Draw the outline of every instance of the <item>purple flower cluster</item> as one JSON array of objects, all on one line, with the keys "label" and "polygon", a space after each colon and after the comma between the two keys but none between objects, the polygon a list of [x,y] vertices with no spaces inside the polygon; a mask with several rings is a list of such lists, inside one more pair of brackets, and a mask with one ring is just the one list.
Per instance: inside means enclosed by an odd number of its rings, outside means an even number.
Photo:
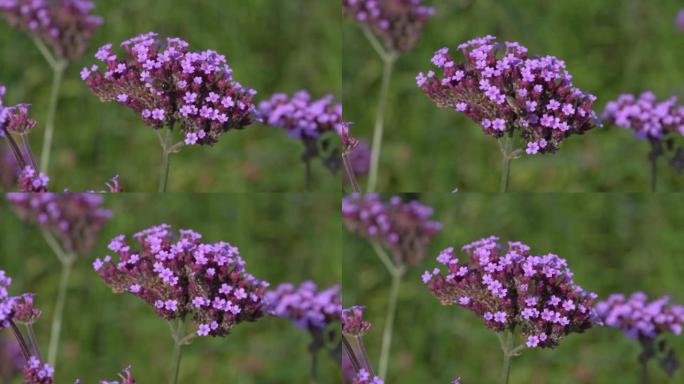
[{"label": "purple flower cluster", "polygon": [[103,18],[89,14],[94,7],[94,2],[87,0],[0,0],[0,11],[12,26],[19,27],[40,39],[51,47],[56,57],[65,60],[74,61],[82,56],[95,29],[103,24]]},{"label": "purple flower cluster", "polygon": [[19,190],[23,192],[36,193],[48,192],[49,177],[43,173],[38,171],[31,165],[28,165],[23,168],[19,174],[18,182]]},{"label": "purple flower cluster", "polygon": [[405,52],[414,47],[427,20],[434,15],[434,8],[422,4],[422,0],[342,0],[342,5],[345,13],[359,22],[367,26],[375,33],[383,39],[385,47],[390,51]]},{"label": "purple flower cluster", "polygon": [[109,210],[102,208],[103,196],[89,193],[47,193],[39,194],[17,193],[8,193],[7,199],[20,219],[33,223],[53,234],[61,243],[63,250],[69,253],[84,254],[88,253],[95,244],[98,235],[107,221],[111,218],[112,214]]},{"label": "purple flower cluster", "polygon": [[36,356],[31,356],[28,360],[24,368],[24,384],[53,384],[54,382],[53,378],[54,370],[51,366],[46,363],[42,363]]},{"label": "purple flower cluster", "polygon": [[8,289],[12,283],[12,279],[6,275],[5,271],[0,270],[0,329],[2,329],[10,327],[10,323],[13,319],[15,308],[14,309],[17,298],[11,297],[10,298]]},{"label": "purple flower cluster", "polygon": [[342,312],[343,333],[358,337],[362,337],[370,330],[371,326],[370,322],[363,320],[364,307],[358,306],[354,306],[344,309]]},{"label": "purple flower cluster", "polygon": [[202,243],[200,234],[191,230],[180,230],[177,235],[169,225],[163,224],[138,232],[133,236],[139,246],[136,251],[127,241],[125,235],[116,236],[109,244],[109,249],[118,255],[118,261],[109,256],[94,261],[93,266],[105,282],[116,293],[129,292],[153,306],[159,316],[167,320],[192,318],[197,326],[197,336],[226,336],[235,325],[245,321],[254,321],[263,316],[263,297],[268,283],[257,280],[245,270],[245,262],[240,256],[238,248],[226,242]]},{"label": "purple flower cluster", "polygon": [[416,265],[422,261],[431,240],[441,230],[442,226],[439,222],[429,220],[433,213],[433,209],[416,201],[404,202],[397,196],[391,197],[388,202],[383,202],[378,194],[372,193],[364,195],[354,193],[344,198],[342,202],[342,213],[346,226],[350,231],[378,242],[390,250],[398,264]]},{"label": "purple flower cluster", "polygon": [[334,101],[334,97],[330,95],[314,100],[308,92],[301,90],[290,97],[286,94],[280,93],[274,94],[269,100],[261,102],[258,107],[258,116],[263,122],[272,126],[286,129],[289,135],[295,138],[303,140],[315,140],[327,132],[340,132],[342,124],[342,105]]},{"label": "purple flower cluster", "polygon": [[447,268],[443,274],[439,268],[423,273],[423,281],[443,304],[457,304],[481,316],[489,328],[498,332],[519,327],[526,336],[526,347],[555,347],[563,337],[573,332],[581,332],[593,326],[592,308],[596,295],[584,290],[573,281],[573,274],[568,267],[566,261],[554,254],[536,256],[530,254],[530,247],[520,242],[509,242],[507,248],[498,242],[498,238],[491,236],[464,246],[463,250],[469,257],[471,263],[461,263],[454,253],[454,248],[447,248],[439,254],[436,260]]},{"label": "purple flower cluster", "polygon": [[566,69],[564,62],[552,56],[529,57],[525,47],[515,42],[506,42],[503,54],[499,57],[501,46],[492,35],[462,43],[458,48],[466,58],[465,63],[456,63],[448,48],[439,49],[432,58],[432,63],[443,72],[440,76],[432,70],[425,74],[421,72],[417,77],[417,84],[440,107],[452,108],[481,125],[486,134],[499,138],[518,129],[526,145],[526,152],[530,154],[554,152],[559,148],[561,142],[573,134],[580,134],[601,125],[592,107],[597,98],[573,86],[571,76]]},{"label": "purple flower cluster", "polygon": [[156,129],[166,126],[170,128],[177,122],[185,138],[184,143],[188,145],[198,144],[209,145],[217,142],[221,134],[231,129],[241,129],[253,122],[255,110],[252,100],[257,91],[243,87],[232,78],[232,70],[223,55],[211,50],[200,52],[188,51],[188,43],[178,38],[159,39],[157,33],[147,33],[123,42],[124,56],[119,58],[112,49],[112,44],[103,45],[94,57],[105,64],[101,71],[97,65],[83,69],[81,75],[92,91],[104,101],[119,103],[133,110],[140,115],[146,124]]},{"label": "purple flower cluster", "polygon": [[308,330],[321,330],[333,323],[340,321],[342,307],[340,294],[341,290],[339,284],[319,291],[317,285],[311,281],[305,281],[298,287],[290,283],[281,284],[277,288],[266,293],[264,297],[265,306],[268,312],[275,316],[292,320],[296,327]]},{"label": "purple flower cluster", "polygon": [[366,370],[362,368],[357,372],[352,381],[352,384],[384,384],[383,380],[379,377],[373,375]]},{"label": "purple flower cluster", "polygon": [[607,104],[602,116],[605,122],[627,129],[632,129],[638,138],[660,141],[672,134],[684,135],[684,106],[679,105],[675,96],[659,103],[654,93],[649,91],[638,96],[627,94],[620,95],[618,99]]},{"label": "purple flower cluster", "polygon": [[670,303],[670,298],[665,296],[650,302],[644,292],[636,292],[627,297],[622,294],[614,294],[609,296],[607,300],[597,303],[595,308],[598,316],[606,326],[622,330],[629,337],[635,339],[652,339],[665,332],[671,332],[677,335],[681,334],[684,323],[684,306]]}]

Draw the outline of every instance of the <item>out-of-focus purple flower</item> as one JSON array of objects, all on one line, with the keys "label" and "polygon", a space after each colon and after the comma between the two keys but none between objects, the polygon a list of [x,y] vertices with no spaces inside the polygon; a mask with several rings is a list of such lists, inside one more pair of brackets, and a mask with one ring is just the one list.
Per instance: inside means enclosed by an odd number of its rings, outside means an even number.
[{"label": "out-of-focus purple flower", "polygon": [[358,22],[367,26],[376,34],[382,38],[386,49],[390,51],[404,52],[413,48],[420,36],[421,30],[429,18],[434,15],[434,8],[422,4],[422,0],[342,0],[342,6],[346,14]]},{"label": "out-of-focus purple flower", "polygon": [[[130,366],[122,370],[122,371],[119,375],[121,381],[100,381],[100,384],[135,384],[136,382],[131,372],[131,368]],[[76,380],[75,384],[80,384],[80,380]]]},{"label": "out-of-focus purple flower", "polygon": [[370,168],[370,164],[371,154],[370,148],[368,144],[365,140],[361,139],[355,147],[347,156],[351,165],[355,175],[364,175],[368,173]]},{"label": "out-of-focus purple flower", "polygon": [[593,326],[592,308],[596,295],[584,290],[573,281],[573,275],[565,260],[554,254],[549,254],[537,256],[530,254],[530,247],[520,242],[509,242],[507,246],[500,244],[497,237],[491,236],[462,247],[471,261],[463,263],[455,256],[453,247],[443,250],[436,260],[445,266],[445,273],[438,268],[423,273],[423,281],[437,298],[445,305],[458,305],[470,310],[483,318],[487,326],[497,332],[515,328],[520,329],[526,338],[526,347],[555,347],[565,335],[575,332],[581,332]]},{"label": "out-of-focus purple flower", "polygon": [[24,368],[24,384],[53,384],[54,382],[53,378],[54,370],[51,366],[46,363],[41,362],[39,358],[35,356],[31,356],[27,362]]},{"label": "out-of-focus purple flower", "polygon": [[6,275],[5,271],[0,270],[0,329],[2,329],[10,327],[10,323],[13,319],[17,298],[9,296],[9,292],[8,290],[12,283],[12,279]]},{"label": "out-of-focus purple flower", "polygon": [[39,194],[17,193],[8,193],[7,199],[21,220],[30,222],[50,232],[60,241],[63,248],[66,252],[80,254],[87,254],[93,247],[101,230],[106,222],[111,218],[112,214],[109,210],[102,208],[103,197],[97,194],[85,193],[47,193]]},{"label": "out-of-focus purple flower", "polygon": [[354,306],[344,309],[342,313],[343,333],[348,334],[354,336],[361,337],[365,335],[369,330],[371,326],[370,322],[363,320],[363,313],[365,308],[360,306]]},{"label": "out-of-focus purple flower", "polygon": [[564,62],[552,56],[527,56],[527,48],[515,42],[505,42],[502,58],[498,54],[502,47],[493,36],[486,36],[463,43],[458,48],[466,58],[465,62],[457,63],[447,48],[440,49],[433,55],[432,62],[442,74],[431,71],[417,75],[417,84],[439,107],[452,108],[462,113],[481,126],[486,134],[499,138],[507,134],[512,135],[517,129],[526,144],[526,152],[530,154],[554,152],[559,148],[561,142],[574,134],[581,134],[601,124],[592,108],[597,98],[573,86],[572,77],[566,69]]},{"label": "out-of-focus purple flower", "polygon": [[679,105],[675,96],[659,103],[654,93],[649,91],[643,93],[637,97],[631,94],[620,95],[617,100],[609,102],[606,106],[602,116],[605,122],[616,125],[621,128],[630,129],[641,139],[662,140],[672,134],[684,135],[684,106]]},{"label": "out-of-focus purple flower", "polygon": [[677,29],[681,32],[684,32],[684,9],[681,9],[678,13],[675,19],[675,25]]},{"label": "out-of-focus purple flower", "polygon": [[7,107],[4,111],[0,113],[4,113],[4,121],[6,129],[10,132],[20,134],[26,134],[36,126],[36,121],[29,118],[29,104],[19,104],[13,107]]},{"label": "out-of-focus purple flower", "polygon": [[240,256],[238,248],[226,242],[202,243],[200,234],[191,230],[180,230],[177,235],[169,225],[163,224],[138,232],[133,236],[138,244],[137,250],[127,242],[125,235],[116,236],[109,244],[109,249],[118,255],[118,261],[109,256],[94,261],[93,267],[109,287],[116,293],[128,292],[140,298],[155,308],[156,314],[167,320],[182,318],[192,318],[197,327],[197,336],[226,336],[235,325],[245,321],[255,321],[264,315],[263,298],[268,283],[257,280],[245,270],[245,262]]},{"label": "out-of-focus purple flower", "polygon": [[210,145],[217,142],[221,134],[232,129],[240,129],[254,122],[255,109],[252,100],[257,91],[244,87],[233,79],[232,70],[223,55],[211,50],[200,52],[188,51],[188,43],[178,38],[159,39],[157,33],[147,33],[123,42],[124,56],[119,59],[110,44],[101,47],[94,57],[105,64],[103,70],[96,65],[82,69],[81,75],[93,92],[103,101],[119,103],[133,110],[140,115],[146,124],[156,129],[177,124],[184,136],[186,145]]},{"label": "out-of-focus purple flower", "polygon": [[14,27],[18,27],[41,40],[51,47],[56,57],[65,60],[74,61],[82,56],[95,29],[103,24],[103,18],[89,14],[94,7],[94,2],[87,0],[1,0],[0,5],[0,11],[8,22]]},{"label": "out-of-focus purple flower", "polygon": [[665,332],[671,332],[677,335],[681,334],[684,323],[684,306],[670,303],[670,299],[667,295],[650,302],[644,292],[636,292],[627,297],[622,294],[611,294],[607,300],[596,304],[596,313],[606,326],[622,330],[624,334],[633,339],[647,338],[652,339]]},{"label": "out-of-focus purple flower", "polygon": [[379,377],[371,375],[367,370],[361,368],[357,373],[353,380],[352,379],[352,384],[384,384],[383,380]]},{"label": "out-of-focus purple flower", "polygon": [[12,382],[12,379],[22,372],[22,370],[25,365],[25,360],[19,345],[14,338],[7,337],[4,333],[0,333],[0,379],[4,382]]},{"label": "out-of-focus purple flower", "polygon": [[388,202],[383,202],[378,194],[372,193],[364,195],[354,193],[344,198],[342,202],[342,213],[346,226],[350,231],[378,242],[390,250],[398,264],[416,265],[422,261],[431,240],[441,230],[442,226],[439,222],[429,220],[433,213],[433,209],[416,201],[404,202],[397,196],[391,197]]},{"label": "out-of-focus purple flower", "polygon": [[340,132],[342,124],[342,105],[335,102],[334,97],[330,95],[314,100],[308,92],[303,90],[297,92],[291,97],[283,93],[274,94],[269,100],[259,103],[258,110],[258,116],[263,122],[272,126],[285,129],[290,136],[303,140],[315,140],[327,132]]},{"label": "out-of-focus purple flower", "polygon": [[333,323],[340,321],[342,309],[339,284],[319,291],[317,285],[311,281],[305,281],[298,287],[290,283],[281,284],[277,288],[266,293],[264,300],[268,312],[275,316],[291,320],[297,327],[308,330],[321,330]]}]

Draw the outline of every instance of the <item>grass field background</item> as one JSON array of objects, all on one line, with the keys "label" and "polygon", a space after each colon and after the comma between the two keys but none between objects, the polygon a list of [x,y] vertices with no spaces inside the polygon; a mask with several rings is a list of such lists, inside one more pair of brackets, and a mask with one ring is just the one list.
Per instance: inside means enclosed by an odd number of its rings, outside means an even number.
[{"label": "grass field background", "polygon": [[[135,192],[156,191],[161,157],[157,135],[131,111],[113,103],[102,103],[89,90],[78,74],[82,67],[96,63],[93,56],[99,46],[110,42],[117,46],[127,38],[151,31],[188,40],[191,50],[213,49],[225,55],[233,69],[236,80],[258,91],[257,101],[269,98],[272,93],[307,89],[316,97],[331,93],[339,99],[341,90],[341,12],[338,0],[194,0],[145,0],[127,1],[97,0],[94,13],[104,17],[105,24],[96,31],[85,57],[68,67],[61,92],[50,171],[52,190],[59,191],[68,188],[73,191],[100,189],[105,180],[119,173],[124,189]],[[303,191],[305,185],[304,166],[300,158],[304,149],[300,142],[287,136],[282,130],[255,123],[243,131],[233,131],[223,136],[214,147],[186,147],[171,159],[170,191]],[[51,71],[27,35],[0,19],[0,83],[7,86],[6,104],[29,103],[40,126],[30,135],[34,150],[39,157],[51,82]],[[314,166],[313,191],[339,191],[339,179],[317,162]]]},{"label": "grass field background", "polygon": [[[498,36],[501,41],[517,41],[528,47],[532,55],[554,55],[565,60],[576,86],[597,96],[596,111],[601,113],[606,103],[624,92],[637,93],[651,89],[662,99],[684,93],[684,34],[674,27],[675,16],[683,4],[676,0],[571,0],[557,1],[535,0],[424,0],[425,4],[435,6],[436,16],[429,20],[415,49],[400,57],[392,78],[379,175],[378,191],[431,192],[448,192],[457,187],[463,191],[484,192],[497,190],[501,169],[501,156],[495,139],[485,135],[480,127],[455,111],[440,109],[415,85],[417,72],[432,69],[430,61],[434,51],[443,47],[454,49],[459,44],[472,38],[489,34]],[[615,191],[623,192],[648,191],[650,187],[650,166],[646,157],[650,148],[647,142],[635,139],[629,131],[609,126],[567,139],[555,155],[526,156],[512,163],[511,190],[536,192]],[[354,134],[365,139],[371,139],[382,72],[382,63],[355,22],[343,22],[343,84],[345,119],[353,122]],[[684,179],[662,161],[659,165],[659,190],[684,190]]]},{"label": "grass field background", "polygon": [[[425,262],[408,271],[400,290],[395,335],[389,365],[388,383],[447,383],[460,375],[465,383],[498,383],[500,378],[502,356],[496,334],[485,327],[482,320],[469,311],[457,306],[442,306],[421,281],[422,272],[438,266],[435,258],[441,250],[449,246],[459,249],[465,244],[490,235],[498,235],[503,241],[518,240],[530,245],[536,254],[555,253],[567,260],[578,284],[603,298],[612,293],[642,290],[652,297],[670,294],[675,302],[684,303],[682,227],[684,223],[684,202],[680,196],[664,194],[654,197],[632,194],[589,194],[580,196],[571,194],[516,194],[504,195],[466,194],[424,194],[416,197],[435,208],[434,218],[443,223],[444,229],[433,241]],[[638,343],[623,336],[620,331],[609,328],[594,328],[583,334],[574,334],[565,338],[555,350],[525,350],[521,356],[514,359],[510,382],[535,384],[618,383],[638,383],[640,371],[637,359],[640,349]],[[370,245],[363,239],[347,233],[344,239],[343,289],[345,306],[367,305],[367,318],[374,326],[366,337],[366,345],[373,364],[377,367],[391,279]],[[684,372],[680,371],[669,381],[653,361],[650,366],[651,383],[679,383],[684,381]],[[684,355],[684,338],[669,334],[667,339],[678,351],[680,356]]]},{"label": "grass field background", "polygon": [[[65,312],[65,325],[56,376],[56,383],[72,383],[77,376],[85,383],[95,383],[102,379],[114,379],[121,368],[131,363],[139,383],[168,383],[173,341],[167,324],[143,301],[131,295],[114,295],[91,268],[92,261],[109,253],[105,246],[120,232],[130,235],[149,226],[165,222],[177,228],[191,228],[203,234],[206,242],[227,241],[239,247],[249,272],[275,286],[283,282],[299,283],[309,279],[326,288],[341,281],[341,243],[339,197],[335,194],[306,195],[302,194],[269,195],[263,194],[188,195],[184,194],[150,195],[128,194],[107,197],[104,205],[113,211],[113,218],[106,225],[93,251],[77,260],[70,286],[70,295]],[[310,336],[305,332],[295,328],[286,319],[264,318],[256,322],[239,324],[227,338],[198,338],[184,351],[179,383],[308,383]],[[35,226],[22,224],[10,210],[4,196],[0,203],[0,267],[15,279],[10,293],[37,292],[37,304],[44,312],[37,326],[38,338],[46,354],[52,312],[59,279],[60,265]],[[335,360],[321,355],[321,384],[339,382],[339,367]]]}]

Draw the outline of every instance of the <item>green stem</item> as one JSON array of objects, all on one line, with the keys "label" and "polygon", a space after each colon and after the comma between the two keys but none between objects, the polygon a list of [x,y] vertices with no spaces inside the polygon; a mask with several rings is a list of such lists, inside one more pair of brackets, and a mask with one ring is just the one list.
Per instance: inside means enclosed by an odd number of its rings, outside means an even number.
[{"label": "green stem", "polygon": [[502,172],[500,182],[500,192],[507,192],[509,187],[510,169],[511,160],[514,158],[513,141],[509,135],[505,135],[499,139],[499,146],[502,156]]},{"label": "green stem", "polygon": [[58,104],[59,92],[61,86],[63,75],[66,65],[64,62],[58,61],[53,67],[53,79],[49,103],[48,106],[48,114],[47,116],[43,144],[43,148],[41,154],[41,164],[40,168],[42,172],[49,174],[48,169],[50,161],[51,151],[54,132],[55,118]]},{"label": "green stem", "polygon": [[352,186],[355,193],[360,193],[360,187],[356,178],[354,170],[352,165],[346,153],[342,153],[342,158],[344,167],[348,180]]},{"label": "green stem", "polygon": [[368,192],[374,192],[377,183],[379,160],[381,152],[385,113],[392,73],[396,57],[395,55],[391,55],[383,57],[384,67],[380,93],[374,129],[372,145],[371,160],[367,189]]},{"label": "green stem", "polygon": [[648,371],[648,362],[644,360],[642,361],[641,362],[641,383],[644,384],[648,384],[649,380]]},{"label": "green stem", "polygon": [[69,260],[62,263],[62,268],[60,282],[52,321],[48,352],[48,363],[54,368],[56,368],[56,364],[61,334],[64,309],[68,291],[68,284],[73,264],[73,260]]},{"label": "green stem", "polygon": [[169,129],[166,133],[166,138],[162,142],[162,159],[158,192],[166,192],[170,167],[170,161],[172,137],[172,131]]},{"label": "green stem", "polygon": [[656,192],[657,190],[657,157],[655,156],[650,156],[651,166],[651,192]]},{"label": "green stem", "polygon": [[43,360],[37,340],[33,327],[34,326],[30,323],[26,325],[27,329],[27,332],[29,340],[32,345],[35,356],[41,361],[43,361]]},{"label": "green stem", "polygon": [[311,191],[312,178],[311,159],[312,158],[308,158],[305,160],[306,184],[306,191],[309,192]]},{"label": "green stem", "polygon": [[28,360],[31,356],[30,351],[26,342],[21,332],[17,326],[14,322],[15,321],[10,320],[10,326],[13,333],[19,345],[26,360]]},{"label": "green stem", "polygon": [[399,272],[392,273],[392,283],[389,298],[389,305],[383,332],[382,346],[379,364],[379,375],[382,380],[385,381],[387,373],[389,358],[393,334],[394,324],[397,308],[398,295],[403,273]]},{"label": "green stem", "polygon": [[318,380],[318,350],[313,348],[310,352],[311,356],[310,381],[310,384],[317,384]]},{"label": "green stem", "polygon": [[183,339],[184,324],[183,320],[178,319],[176,322],[176,327],[175,329],[172,327],[173,332],[174,346],[171,375],[170,384],[177,384],[180,370],[180,366],[182,355],[182,348],[185,343]]},{"label": "green stem", "polygon": [[500,345],[503,353],[502,384],[508,384],[509,382],[511,371],[513,357],[517,356],[521,351],[525,348],[524,345],[519,345],[518,347],[514,347],[515,335],[513,331],[508,330],[503,333],[497,331],[497,336],[499,339]]}]

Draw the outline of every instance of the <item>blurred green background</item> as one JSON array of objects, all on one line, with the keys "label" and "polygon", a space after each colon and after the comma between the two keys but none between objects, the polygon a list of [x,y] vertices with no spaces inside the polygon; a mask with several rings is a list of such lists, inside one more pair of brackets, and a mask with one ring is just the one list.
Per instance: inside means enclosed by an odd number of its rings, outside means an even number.
[{"label": "blurred green background", "polygon": [[[467,243],[491,235],[498,235],[503,241],[519,240],[531,246],[534,253],[556,253],[567,260],[578,284],[603,298],[612,293],[642,290],[652,297],[671,294],[674,302],[684,303],[684,244],[681,237],[684,224],[684,202],[680,195],[598,194],[522,194],[496,195],[459,193],[455,194],[426,194],[419,196],[421,201],[436,208],[434,218],[444,224],[444,229],[433,241],[426,260],[416,268],[409,270],[400,289],[395,335],[389,366],[388,383],[447,383],[459,376],[467,383],[499,383],[502,357],[496,334],[484,326],[483,321],[471,312],[456,306],[442,306],[421,281],[422,272],[439,266],[435,259],[439,251],[449,246],[459,249]],[[527,350],[513,361],[511,384],[638,383],[640,370],[637,360],[640,349],[639,344],[611,328],[594,328],[583,334],[570,335],[554,350]],[[365,340],[372,363],[377,367],[391,278],[365,239],[346,233],[344,240],[343,292],[345,305],[367,305],[367,318],[374,325]],[[650,362],[651,383],[683,383],[684,374],[681,370],[669,381],[655,363]],[[669,334],[667,339],[684,358],[684,338]]]},{"label": "blurred green background", "polygon": [[[436,16],[428,21],[416,48],[399,58],[391,85],[379,175],[378,191],[419,191],[448,192],[457,187],[464,191],[496,191],[501,171],[501,156],[495,139],[484,134],[481,128],[458,112],[438,108],[415,84],[417,72],[431,70],[430,60],[435,50],[446,46],[453,50],[460,43],[478,36],[493,34],[501,40],[517,41],[528,47],[531,54],[551,54],[565,60],[576,86],[597,96],[596,111],[601,114],[606,103],[624,92],[637,93],[651,89],[661,98],[684,94],[684,34],[674,28],[674,17],[684,4],[678,0],[568,0],[558,1],[536,0],[423,0],[436,8]],[[650,147],[647,142],[636,140],[628,130],[607,127],[569,138],[555,155],[526,156],[512,163],[511,191],[648,191],[650,187],[650,166],[646,157]],[[382,63],[355,22],[347,21],[343,24],[343,97],[346,120],[354,122],[353,135],[371,139],[382,72]],[[659,168],[659,190],[684,190],[684,175],[677,175],[662,159]]]},{"label": "blurred green background", "polygon": [[[124,188],[129,191],[156,191],[161,157],[157,135],[131,111],[114,103],[102,103],[89,90],[79,75],[81,68],[96,62],[92,56],[101,45],[110,42],[117,46],[121,41],[145,32],[155,31],[163,35],[178,36],[188,41],[192,50],[213,49],[225,55],[233,69],[236,80],[258,91],[257,102],[269,98],[272,93],[308,89],[314,97],[332,93],[339,99],[341,87],[341,12],[338,0],[100,0],[93,13],[104,17],[106,23],[97,30],[84,58],[70,66],[65,76],[56,123],[55,136],[50,172],[51,190],[60,191],[66,188],[74,191],[98,189],[113,175],[119,174]],[[283,130],[255,123],[243,131],[228,132],[214,147],[186,147],[171,159],[170,191],[302,191],[305,187],[305,169],[300,158],[304,149],[302,143],[286,135]],[[32,116],[40,123],[30,136],[37,157],[40,151],[51,81],[51,70],[27,35],[0,20],[0,83],[7,86],[6,104],[32,103]],[[313,191],[339,191],[339,180],[319,163],[315,161]]]},{"label": "blurred green background", "polygon": [[[114,217],[105,227],[93,252],[80,258],[72,275],[70,295],[65,312],[65,325],[56,377],[56,383],[71,383],[77,376],[85,383],[95,383],[102,379],[115,379],[117,371],[131,363],[139,383],[163,383],[168,381],[173,342],[167,324],[144,302],[131,295],[114,295],[90,266],[93,260],[108,253],[106,247],[111,238],[121,233],[130,234],[164,221],[178,228],[191,228],[203,234],[206,241],[227,241],[238,246],[250,273],[275,285],[289,281],[297,283],[310,279],[324,287],[339,283],[341,278],[341,243],[339,197],[335,194],[316,194],[251,194],[198,195],[178,194],[155,195],[130,194],[107,197],[104,205],[113,211]],[[200,338],[185,348],[179,383],[308,383],[310,336],[304,331],[294,328],[287,319],[263,318],[256,322],[239,324],[227,338]],[[42,349],[46,352],[55,293],[59,278],[60,265],[35,226],[22,224],[9,209],[4,197],[0,203],[0,267],[15,279],[10,293],[37,292],[37,305],[44,311],[37,330]],[[321,355],[321,384],[339,382],[339,367],[335,360]]]}]

